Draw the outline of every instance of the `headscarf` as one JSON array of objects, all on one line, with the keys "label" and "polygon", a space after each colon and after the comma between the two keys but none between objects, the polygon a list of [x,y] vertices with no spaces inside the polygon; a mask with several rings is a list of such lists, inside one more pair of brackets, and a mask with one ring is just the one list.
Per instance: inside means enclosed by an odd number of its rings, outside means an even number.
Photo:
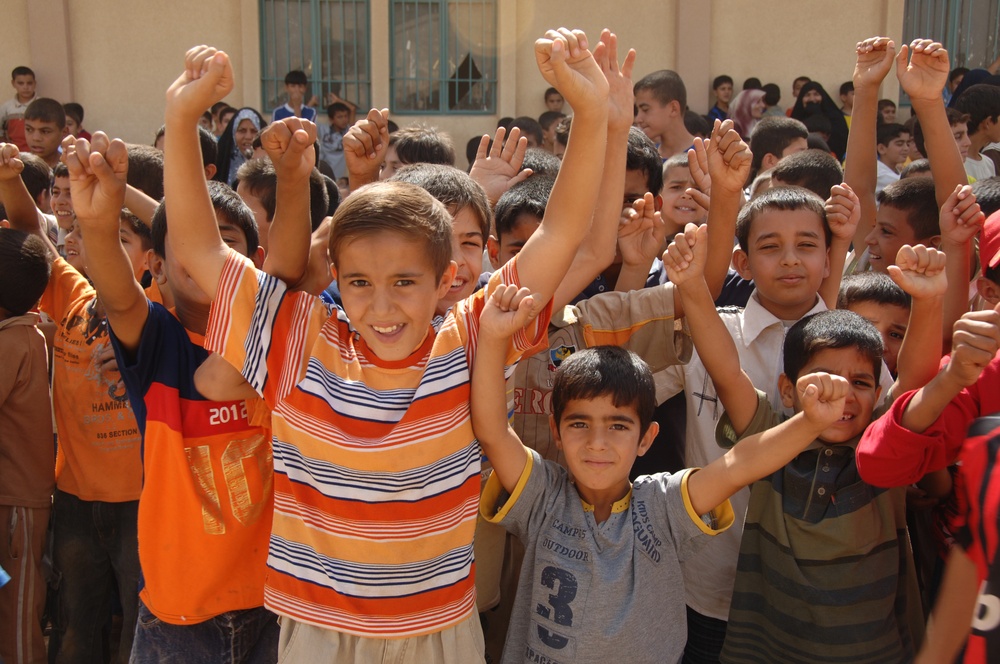
[{"label": "headscarf", "polygon": [[991,74],[988,70],[979,68],[969,70],[963,77],[962,81],[952,94],[948,106],[952,108],[956,108],[956,103],[961,94],[974,85],[982,83],[990,83]]},{"label": "headscarf", "polygon": [[[843,113],[822,86],[818,82],[812,81],[804,84],[801,88],[790,116],[803,122],[811,115],[821,113],[829,119],[831,126],[831,131],[828,143],[832,151],[839,161],[843,161],[846,151],[848,135],[848,127]],[[803,101],[807,93],[813,90],[819,92],[822,101],[815,107],[806,107]]]},{"label": "headscarf", "polygon": [[248,119],[252,122],[259,133],[266,124],[260,114],[252,108],[246,107],[239,110],[233,117],[223,133],[219,138],[216,174],[213,179],[231,186],[241,165],[246,161],[246,157],[238,150],[235,138],[235,132],[241,122]]},{"label": "headscarf", "polygon": [[751,135],[754,128],[761,118],[752,118],[752,106],[759,101],[765,96],[765,92],[761,89],[751,89],[741,91],[732,102],[730,117],[734,122],[735,129],[743,139],[749,141]]}]

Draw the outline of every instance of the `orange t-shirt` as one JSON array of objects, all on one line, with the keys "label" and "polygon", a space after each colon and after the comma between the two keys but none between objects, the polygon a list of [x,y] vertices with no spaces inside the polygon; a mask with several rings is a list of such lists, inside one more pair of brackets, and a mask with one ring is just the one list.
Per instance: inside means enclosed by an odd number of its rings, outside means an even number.
[{"label": "orange t-shirt", "polygon": [[53,356],[53,398],[58,437],[58,449],[56,459],[56,484],[59,489],[87,501],[121,502],[138,500],[142,485],[141,437],[118,370],[107,370],[101,356],[110,351],[106,316],[98,315],[96,292],[87,279],[60,257],[53,263],[51,278],[38,307],[56,322]]}]

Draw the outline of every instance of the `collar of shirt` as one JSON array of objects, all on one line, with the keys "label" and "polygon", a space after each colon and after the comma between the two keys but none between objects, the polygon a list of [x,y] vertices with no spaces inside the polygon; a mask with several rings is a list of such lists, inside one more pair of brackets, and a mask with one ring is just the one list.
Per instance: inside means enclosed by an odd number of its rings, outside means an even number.
[{"label": "collar of shirt", "polygon": [[[745,342],[748,346],[753,343],[762,331],[774,325],[783,325],[782,321],[766,310],[760,302],[755,289],[746,306],[742,320],[742,331]],[[817,302],[803,317],[827,310],[826,306],[822,299],[817,294]]]}]

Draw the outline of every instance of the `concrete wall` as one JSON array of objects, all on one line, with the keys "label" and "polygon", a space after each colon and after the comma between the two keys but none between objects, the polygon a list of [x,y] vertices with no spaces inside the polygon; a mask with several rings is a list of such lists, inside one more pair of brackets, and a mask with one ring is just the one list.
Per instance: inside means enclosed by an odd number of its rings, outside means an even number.
[{"label": "concrete wall", "polygon": [[[637,48],[636,78],[660,68],[676,68],[688,82],[690,107],[703,113],[710,105],[709,87],[712,76],[726,72],[739,82],[751,75],[780,84],[787,104],[792,78],[803,73],[821,82],[832,94],[853,73],[853,46],[858,40],[878,33],[900,39],[904,0],[845,0],[835,6],[788,0],[644,1],[641,11],[634,11],[635,4],[600,0],[576,0],[572,3],[534,0],[498,0],[499,102],[496,116],[399,116],[401,123],[420,121],[449,128],[460,155],[469,136],[492,131],[499,116],[537,115],[544,110],[542,95],[547,85],[536,70],[532,44],[550,26],[580,27],[596,40],[603,26],[614,28],[624,49]],[[235,106],[260,106],[258,0],[174,0],[167,5],[123,0],[4,0],[5,46],[0,51],[0,79],[18,63],[36,68],[40,94],[81,102],[86,110],[85,126],[91,130],[104,129],[131,142],[149,142],[162,122],[164,91],[180,70],[185,49],[200,43],[214,44],[230,53],[237,75],[236,88],[226,101]],[[389,105],[389,0],[371,0],[372,99],[377,106]],[[892,75],[883,89],[883,96],[896,97],[897,85]],[[0,99],[14,92],[0,84]]]}]

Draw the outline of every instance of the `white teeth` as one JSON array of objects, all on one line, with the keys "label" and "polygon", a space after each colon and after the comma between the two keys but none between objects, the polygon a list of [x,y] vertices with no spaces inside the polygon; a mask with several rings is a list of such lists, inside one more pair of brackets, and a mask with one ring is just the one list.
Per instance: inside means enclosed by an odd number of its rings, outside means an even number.
[{"label": "white teeth", "polygon": [[398,324],[391,327],[385,328],[380,327],[372,325],[373,329],[381,334],[390,334],[395,332],[401,328],[401,325]]}]

